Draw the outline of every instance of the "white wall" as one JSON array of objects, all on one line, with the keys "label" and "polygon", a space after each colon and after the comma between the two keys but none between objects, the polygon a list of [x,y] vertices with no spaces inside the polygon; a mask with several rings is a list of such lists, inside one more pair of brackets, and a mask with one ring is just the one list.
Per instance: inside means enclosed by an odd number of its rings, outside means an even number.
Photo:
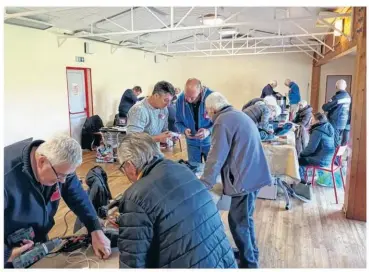
[{"label": "white wall", "polygon": [[351,88],[352,89],[354,85],[355,75],[355,56],[353,55],[347,55],[345,56],[340,58],[329,62],[321,67],[320,89],[319,94],[319,111],[321,111],[321,107],[325,102],[326,90],[326,86],[327,76],[330,75],[351,75],[352,77]]},{"label": "white wall", "polygon": [[[143,88],[145,94],[150,93],[155,83],[160,80],[167,80],[177,87],[183,88],[188,77],[197,77],[210,88],[223,93],[235,107],[239,108],[250,99],[259,96],[263,87],[271,80],[276,79],[279,84],[276,90],[284,94],[288,90],[283,84],[285,78],[290,78],[298,83],[303,98],[308,99],[308,85],[311,79],[311,60],[304,55],[296,54],[251,56],[220,58],[171,58],[167,61],[161,57],[159,63],[154,63],[153,54],[145,54],[140,51],[121,49],[111,54],[109,45],[94,43],[95,54],[86,56],[83,52],[83,40],[69,39],[62,46],[58,48],[56,36],[52,33],[4,24],[4,68],[5,72],[4,113],[4,144],[6,145],[30,136],[37,138],[47,138],[56,133],[69,133],[68,105],[65,72],[66,66],[91,68],[94,108],[94,113],[100,115],[105,123],[112,121],[117,110],[122,93],[127,88],[139,85]],[[75,56],[85,56],[85,63],[75,63]]]}]

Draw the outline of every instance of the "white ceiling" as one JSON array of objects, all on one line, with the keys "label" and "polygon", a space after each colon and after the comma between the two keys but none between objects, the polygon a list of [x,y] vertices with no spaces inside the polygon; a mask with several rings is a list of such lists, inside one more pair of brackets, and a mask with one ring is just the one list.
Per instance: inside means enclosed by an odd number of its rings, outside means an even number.
[{"label": "white ceiling", "polygon": [[[6,7],[5,23],[24,25],[35,28],[39,24],[42,29],[49,31],[56,29],[62,29],[69,39],[82,35],[90,35],[86,38],[95,39],[116,45],[122,45],[169,55],[213,56],[227,54],[232,55],[241,47],[236,54],[261,54],[277,52],[302,51],[307,54],[312,54],[313,50],[319,51],[322,43],[315,39],[323,39],[323,34],[313,36],[309,34],[331,32],[332,30],[330,26],[317,27],[317,16],[328,18],[326,9],[311,7],[307,9],[303,7],[288,7],[284,8],[266,7],[196,7],[189,13],[190,7],[173,7],[173,22],[174,26],[181,21],[179,28],[187,28],[182,30],[172,30],[171,25],[171,7],[82,7],[78,8],[54,7]],[[216,13],[229,21],[224,24],[243,23],[235,27],[243,38],[236,37],[225,37],[229,42],[218,42],[221,38],[218,32],[218,28],[204,28],[200,20],[203,15]],[[289,35],[282,42],[281,36]],[[102,32],[106,35],[96,37],[91,35],[100,35]],[[165,31],[159,30],[168,27]],[[302,34],[306,36],[294,36]],[[307,43],[312,46],[303,45]],[[187,14],[186,19],[182,18]]]}]

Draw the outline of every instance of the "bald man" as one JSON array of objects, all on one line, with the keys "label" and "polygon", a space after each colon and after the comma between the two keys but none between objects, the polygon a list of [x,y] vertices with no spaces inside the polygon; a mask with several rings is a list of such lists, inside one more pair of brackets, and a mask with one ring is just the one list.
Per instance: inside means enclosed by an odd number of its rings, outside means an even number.
[{"label": "bald man", "polygon": [[298,110],[298,104],[301,100],[300,92],[299,87],[297,84],[289,79],[286,79],[285,82],[285,87],[286,85],[289,89],[288,95],[290,106],[290,120],[293,120]]},{"label": "bald man", "polygon": [[210,137],[212,125],[213,125],[211,120],[208,116],[205,109],[205,99],[213,92],[206,87],[202,86],[201,81],[195,78],[191,78],[186,81],[185,90],[178,97],[176,104],[176,125],[180,133],[184,134],[186,138],[187,144],[188,160],[191,162],[195,162],[200,163],[206,161],[211,143],[211,137]]},{"label": "bald man", "polygon": [[281,96],[281,94],[273,90],[277,87],[277,81],[275,80],[273,80],[263,88],[262,93],[260,98],[264,98],[271,95],[277,98],[279,96]]},{"label": "bald man", "polygon": [[335,131],[335,146],[346,145],[348,141],[348,137],[350,129],[351,102],[351,98],[350,94],[346,91],[347,85],[346,80],[341,79],[336,82],[336,88],[337,92],[329,101],[322,106],[322,108],[327,114],[328,119]]}]

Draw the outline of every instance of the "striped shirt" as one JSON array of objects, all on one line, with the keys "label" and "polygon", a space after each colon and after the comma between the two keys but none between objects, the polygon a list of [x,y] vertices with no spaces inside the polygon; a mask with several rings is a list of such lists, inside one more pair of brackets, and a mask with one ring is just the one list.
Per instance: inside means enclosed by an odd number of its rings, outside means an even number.
[{"label": "striped shirt", "polygon": [[137,132],[144,132],[152,136],[155,136],[163,132],[168,130],[168,110],[166,107],[163,109],[156,109],[150,105],[147,98],[146,98],[141,101],[137,103],[130,109],[128,113],[127,124],[127,134]]}]

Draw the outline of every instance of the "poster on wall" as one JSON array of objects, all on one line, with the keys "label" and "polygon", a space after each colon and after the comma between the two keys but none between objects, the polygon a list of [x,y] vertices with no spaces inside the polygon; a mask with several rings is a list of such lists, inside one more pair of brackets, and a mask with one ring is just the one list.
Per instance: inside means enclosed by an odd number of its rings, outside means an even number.
[{"label": "poster on wall", "polygon": [[77,83],[72,83],[72,94],[77,96],[79,92],[79,87]]}]

